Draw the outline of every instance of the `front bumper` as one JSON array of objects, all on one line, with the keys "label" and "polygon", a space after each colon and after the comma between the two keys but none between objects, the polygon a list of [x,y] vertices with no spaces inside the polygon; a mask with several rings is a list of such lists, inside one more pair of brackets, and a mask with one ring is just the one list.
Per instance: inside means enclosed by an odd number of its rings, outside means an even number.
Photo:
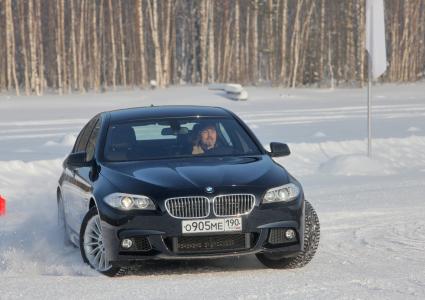
[{"label": "front bumper", "polygon": [[[235,233],[209,233],[182,235],[182,219],[173,218],[166,212],[154,214],[136,214],[117,221],[109,215],[101,215],[104,243],[109,261],[123,264],[128,262],[157,259],[188,259],[211,258],[230,256],[236,256],[261,252],[277,253],[287,256],[295,255],[303,250],[304,230],[304,199],[298,199],[290,203],[284,203],[255,206],[249,215],[242,215],[242,231],[237,234],[245,235],[246,239],[245,247],[236,250],[230,249],[225,250],[197,251],[183,253],[177,250],[176,244],[180,237],[189,237],[224,236]],[[270,244],[269,239],[270,230],[280,228],[293,229],[296,233],[296,240],[279,244]],[[135,251],[125,250],[120,246],[123,238],[146,238],[150,247],[144,251]],[[209,215],[208,219],[215,218]]]}]

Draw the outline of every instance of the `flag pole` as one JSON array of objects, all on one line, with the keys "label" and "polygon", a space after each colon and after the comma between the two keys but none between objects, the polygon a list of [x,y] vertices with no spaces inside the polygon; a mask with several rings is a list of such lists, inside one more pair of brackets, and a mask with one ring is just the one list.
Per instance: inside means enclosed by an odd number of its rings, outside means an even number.
[{"label": "flag pole", "polygon": [[367,95],[368,93],[367,114],[367,120],[368,140],[367,149],[368,157],[371,157],[372,151],[372,138],[371,117],[371,113],[372,83],[372,58],[369,52],[370,51],[367,51],[368,57],[368,90]]},{"label": "flag pole", "polygon": [[384,0],[366,0],[366,48],[368,56],[368,84],[367,117],[367,122],[368,138],[367,153],[370,158],[372,154],[372,131],[371,116],[372,92],[373,80],[384,74],[387,67],[387,62],[385,34],[385,23]]}]

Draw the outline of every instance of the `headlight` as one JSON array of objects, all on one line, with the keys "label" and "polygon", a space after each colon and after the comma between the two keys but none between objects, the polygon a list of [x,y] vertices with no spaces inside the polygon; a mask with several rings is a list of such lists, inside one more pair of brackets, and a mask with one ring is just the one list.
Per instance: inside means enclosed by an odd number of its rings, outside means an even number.
[{"label": "headlight", "polygon": [[263,199],[263,203],[285,202],[287,202],[295,199],[299,196],[300,190],[298,186],[292,183],[289,183],[289,184],[274,188],[268,190],[264,196]]},{"label": "headlight", "polygon": [[105,197],[104,200],[109,206],[122,210],[131,210],[135,209],[144,210],[155,210],[156,208],[154,203],[149,197],[141,195],[133,195],[121,193],[114,193]]}]

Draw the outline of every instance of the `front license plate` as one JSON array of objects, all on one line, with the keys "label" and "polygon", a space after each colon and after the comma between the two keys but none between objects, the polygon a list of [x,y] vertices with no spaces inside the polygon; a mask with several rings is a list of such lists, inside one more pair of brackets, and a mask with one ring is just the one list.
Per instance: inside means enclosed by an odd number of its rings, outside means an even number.
[{"label": "front license plate", "polygon": [[211,232],[238,232],[242,231],[242,217],[236,217],[234,218],[208,219],[200,220],[186,220],[182,221],[182,233],[185,234]]}]

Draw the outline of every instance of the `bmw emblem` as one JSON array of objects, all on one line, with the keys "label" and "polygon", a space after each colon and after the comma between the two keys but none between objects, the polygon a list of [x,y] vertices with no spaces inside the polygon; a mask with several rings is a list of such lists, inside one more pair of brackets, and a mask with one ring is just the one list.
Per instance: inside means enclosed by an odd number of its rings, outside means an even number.
[{"label": "bmw emblem", "polygon": [[214,188],[210,186],[209,186],[205,188],[206,193],[210,193],[208,194],[214,193]]}]

